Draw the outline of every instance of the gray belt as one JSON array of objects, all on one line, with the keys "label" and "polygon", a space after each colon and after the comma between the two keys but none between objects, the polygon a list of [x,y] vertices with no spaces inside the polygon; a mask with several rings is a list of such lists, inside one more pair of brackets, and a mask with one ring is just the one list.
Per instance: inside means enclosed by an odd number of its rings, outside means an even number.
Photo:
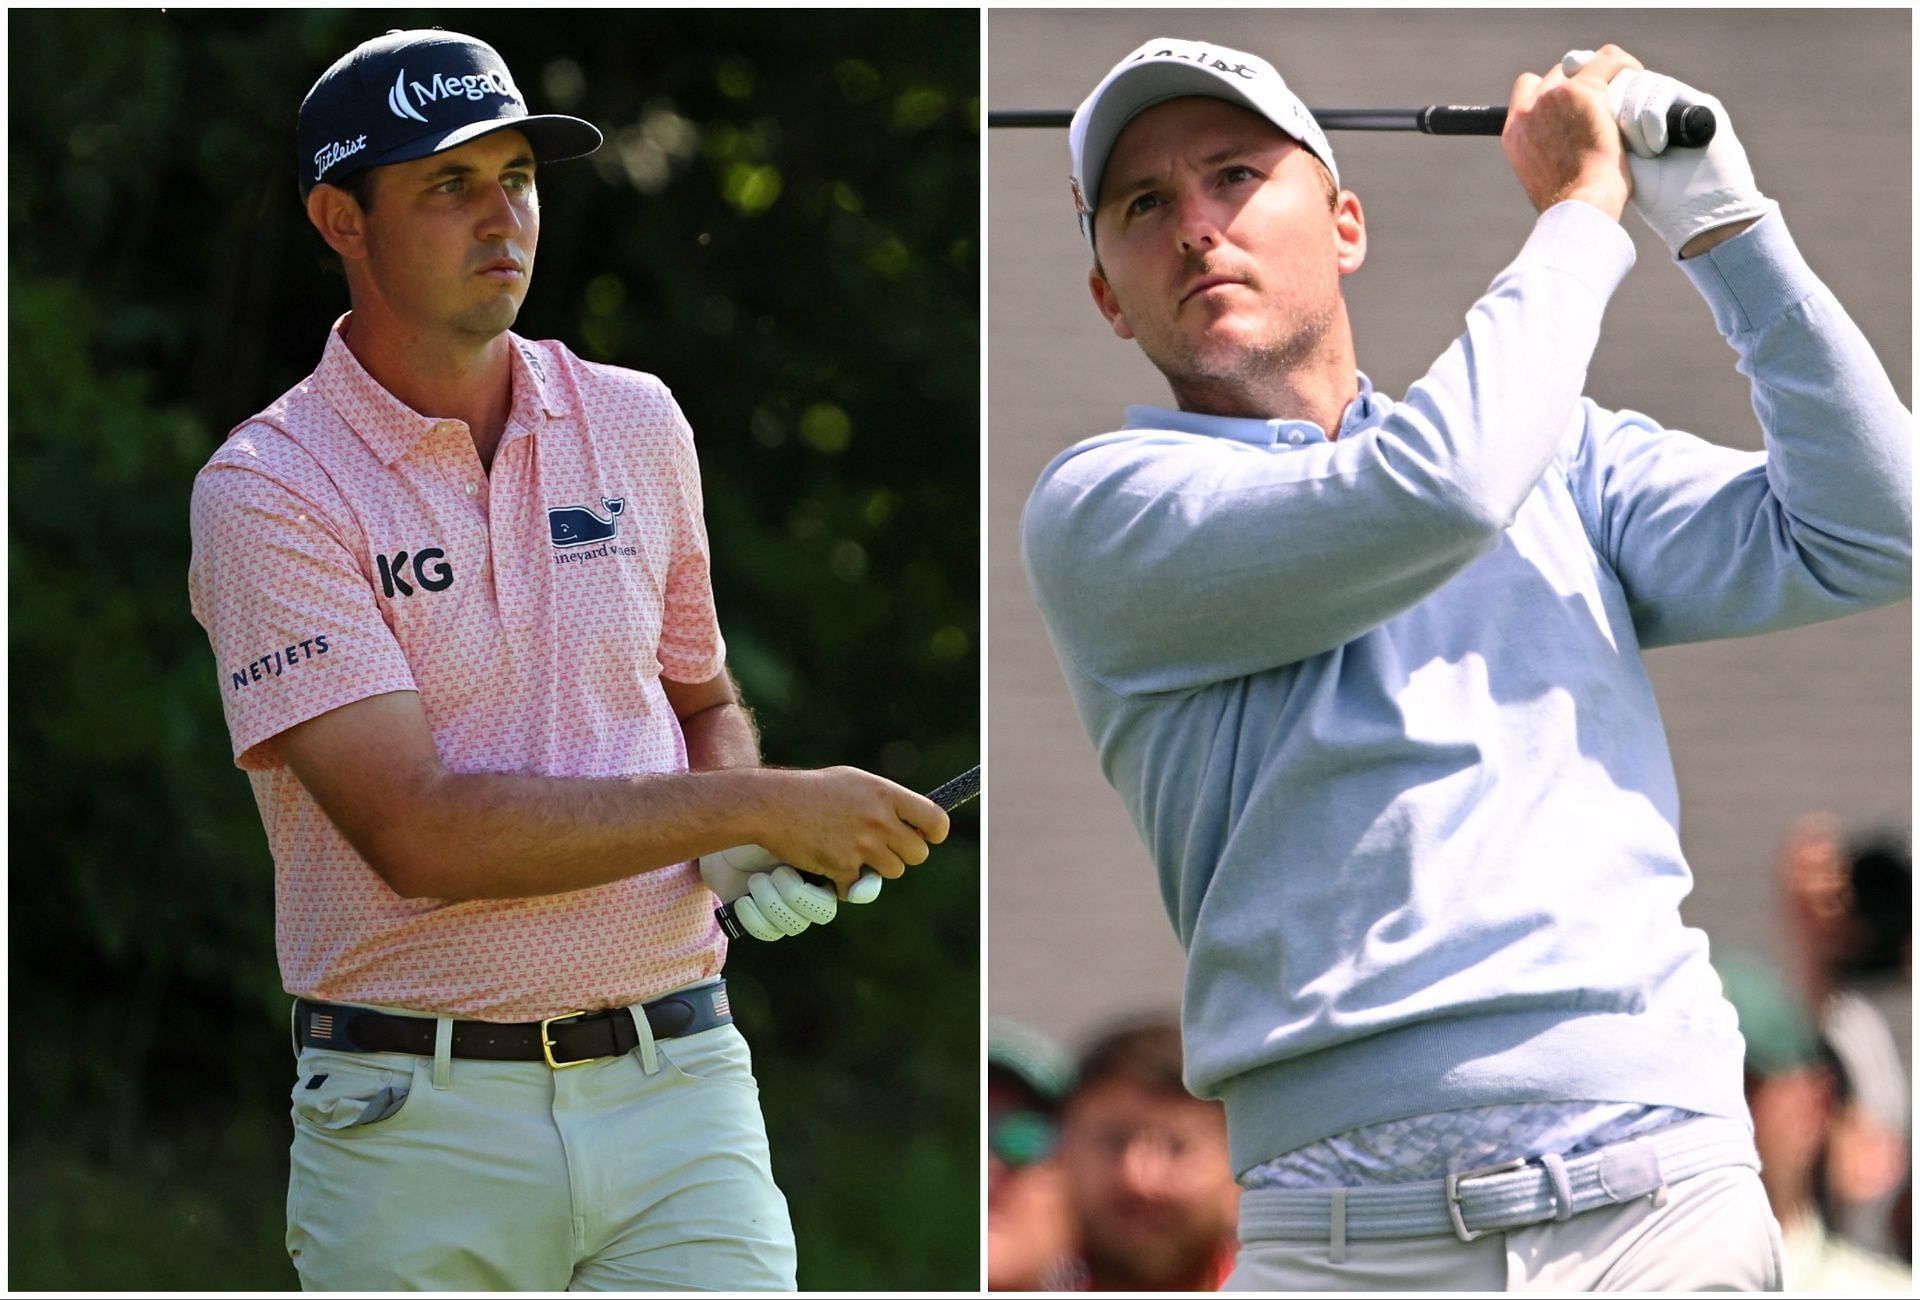
[{"label": "gray belt", "polygon": [[1552,1220],[1563,1221],[1586,1211],[1650,1196],[1663,1205],[1667,1187],[1713,1169],[1736,1166],[1758,1169],[1759,1163],[1750,1131],[1738,1121],[1707,1117],[1678,1123],[1580,1155],[1524,1158],[1447,1176],[1444,1180],[1385,1186],[1305,1190],[1264,1187],[1243,1192],[1239,1201],[1242,1242],[1269,1240],[1375,1240],[1452,1235],[1467,1243],[1482,1235]]}]

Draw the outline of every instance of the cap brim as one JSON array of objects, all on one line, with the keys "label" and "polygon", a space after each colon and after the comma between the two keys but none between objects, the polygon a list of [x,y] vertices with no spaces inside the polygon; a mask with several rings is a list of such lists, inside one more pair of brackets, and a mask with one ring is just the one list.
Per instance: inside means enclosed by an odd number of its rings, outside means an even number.
[{"label": "cap brim", "polygon": [[547,114],[490,119],[466,124],[442,136],[426,136],[380,155],[357,161],[358,165],[328,177],[325,183],[335,183],[347,176],[372,168],[416,160],[444,152],[486,135],[508,129],[521,131],[533,148],[536,160],[543,163],[560,161],[592,154],[604,143],[602,133],[589,122],[566,115]]},{"label": "cap brim", "polygon": [[544,114],[497,119],[469,124],[454,131],[415,157],[441,152],[485,135],[504,129],[518,130],[527,137],[539,162],[554,162],[587,155],[597,150],[603,142],[602,132],[586,121],[566,115]]},{"label": "cap brim", "polygon": [[1264,111],[1229,79],[1199,64],[1149,61],[1123,71],[1099,91],[1086,123],[1080,150],[1082,193],[1090,210],[1097,210],[1106,163],[1117,138],[1134,117],[1160,102],[1188,96],[1203,96],[1227,100],[1265,117]]}]

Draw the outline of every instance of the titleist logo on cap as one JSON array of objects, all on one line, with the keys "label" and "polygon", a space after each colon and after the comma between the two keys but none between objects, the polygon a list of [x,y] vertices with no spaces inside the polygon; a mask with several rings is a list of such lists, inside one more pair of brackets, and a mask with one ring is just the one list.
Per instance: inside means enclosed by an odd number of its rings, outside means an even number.
[{"label": "titleist logo on cap", "polygon": [[1142,50],[1130,62],[1138,62],[1144,59],[1173,58],[1201,64],[1217,71],[1251,80],[1259,75],[1260,69],[1250,67],[1244,62],[1230,63],[1213,55],[1204,48],[1190,54],[1171,47],[1155,50]]},{"label": "titleist logo on cap", "polygon": [[364,133],[352,140],[329,143],[314,154],[315,175],[316,179],[324,175],[329,168],[366,148],[368,136]]},{"label": "titleist logo on cap", "polygon": [[[1170,45],[1158,48],[1144,48],[1128,60],[1128,65],[1148,60],[1175,59],[1205,67],[1212,71],[1248,81],[1257,81],[1264,75],[1272,78],[1274,83],[1284,86],[1276,70],[1262,61],[1247,62],[1242,58],[1229,59],[1204,46],[1176,47]],[[1270,103],[1263,107],[1271,121],[1277,111],[1285,116],[1286,122],[1275,121],[1298,138],[1305,130],[1318,130],[1306,108],[1287,92],[1291,102]]]}]

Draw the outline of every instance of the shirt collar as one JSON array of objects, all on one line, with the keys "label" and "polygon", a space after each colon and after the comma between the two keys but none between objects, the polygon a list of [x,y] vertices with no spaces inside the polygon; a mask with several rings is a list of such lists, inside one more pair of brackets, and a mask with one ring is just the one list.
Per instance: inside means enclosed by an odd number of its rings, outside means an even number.
[{"label": "shirt collar", "polygon": [[[420,414],[394,396],[367,372],[346,344],[344,331],[351,312],[334,322],[314,377],[317,389],[334,410],[370,447],[385,466],[395,464],[418,441],[438,428],[442,420]],[[538,428],[540,416],[559,419],[569,413],[564,387],[547,373],[552,367],[529,342],[509,332],[513,397],[505,440],[522,430],[530,432]]]},{"label": "shirt collar", "polygon": [[542,414],[549,418],[563,418],[571,412],[566,387],[553,372],[553,363],[538,347],[516,335],[508,333],[513,349],[512,367],[514,396],[512,417],[532,429],[539,422],[531,417]]},{"label": "shirt collar", "polygon": [[[1290,419],[1267,419],[1219,416],[1144,405],[1127,406],[1124,428],[1169,430],[1226,438],[1266,447],[1285,442],[1295,446],[1327,441],[1324,431],[1310,421]],[[1340,432],[1343,437],[1376,426],[1385,420],[1390,403],[1375,393],[1367,375],[1357,372],[1358,392],[1343,414]]]}]

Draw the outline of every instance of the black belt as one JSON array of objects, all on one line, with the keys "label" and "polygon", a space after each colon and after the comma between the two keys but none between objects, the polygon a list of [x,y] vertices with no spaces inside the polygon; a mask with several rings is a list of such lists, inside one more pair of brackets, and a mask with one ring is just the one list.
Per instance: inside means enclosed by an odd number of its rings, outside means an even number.
[{"label": "black belt", "polygon": [[[457,1019],[452,1026],[451,1056],[467,1059],[544,1061],[555,1070],[628,1053],[640,1042],[638,1032],[628,1007],[596,1011],[568,1013],[529,1023],[499,1023]],[[388,1013],[357,1007],[298,1000],[295,1018],[299,1045],[331,1050],[404,1053],[431,1056],[436,1053],[437,1019]],[[640,1007],[656,1040],[686,1036],[732,1022],[724,980],[657,999]]]}]

